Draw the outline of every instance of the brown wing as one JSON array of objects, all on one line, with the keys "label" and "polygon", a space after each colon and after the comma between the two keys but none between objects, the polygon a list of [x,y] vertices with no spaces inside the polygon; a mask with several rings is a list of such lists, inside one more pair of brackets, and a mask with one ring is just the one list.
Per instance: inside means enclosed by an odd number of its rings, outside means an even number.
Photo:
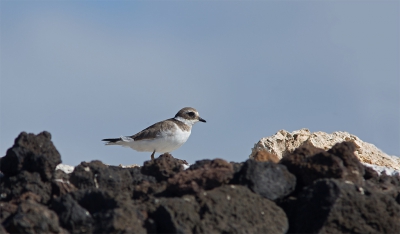
[{"label": "brown wing", "polygon": [[159,129],[160,130],[165,131],[175,127],[173,121],[172,122],[169,118],[168,120],[156,123],[143,130],[138,133],[134,135],[133,135],[129,137],[135,140],[133,141],[137,141],[149,139],[154,139],[160,137]]}]

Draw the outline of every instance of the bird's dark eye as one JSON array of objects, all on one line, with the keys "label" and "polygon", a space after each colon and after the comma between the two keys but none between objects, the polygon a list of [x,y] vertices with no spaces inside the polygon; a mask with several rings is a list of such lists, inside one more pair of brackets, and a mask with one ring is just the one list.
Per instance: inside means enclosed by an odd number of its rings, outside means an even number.
[{"label": "bird's dark eye", "polygon": [[190,117],[194,117],[195,115],[195,113],[193,112],[188,112],[188,114]]}]

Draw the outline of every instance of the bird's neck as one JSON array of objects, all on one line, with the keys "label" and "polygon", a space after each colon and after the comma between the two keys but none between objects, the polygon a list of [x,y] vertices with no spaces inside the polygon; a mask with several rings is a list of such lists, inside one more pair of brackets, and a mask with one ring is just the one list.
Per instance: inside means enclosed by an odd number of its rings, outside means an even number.
[{"label": "bird's neck", "polygon": [[188,120],[179,116],[175,117],[174,118],[174,119],[179,121],[190,127],[192,127],[192,124],[193,126],[195,122],[192,120]]}]

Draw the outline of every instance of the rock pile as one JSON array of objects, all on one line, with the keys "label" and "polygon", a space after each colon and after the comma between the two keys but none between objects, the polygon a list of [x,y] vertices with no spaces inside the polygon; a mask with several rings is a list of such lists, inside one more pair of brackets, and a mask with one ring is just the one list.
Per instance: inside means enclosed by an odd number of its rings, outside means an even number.
[{"label": "rock pile", "polygon": [[364,164],[389,168],[400,172],[400,158],[395,156],[388,155],[383,152],[374,145],[363,141],[358,137],[347,132],[338,131],[330,134],[323,132],[315,132],[311,133],[308,129],[301,129],[291,133],[285,130],[281,130],[272,136],[262,138],[255,144],[249,157],[259,161],[278,161],[283,157],[289,154],[293,153],[293,151],[299,147],[309,145],[326,150],[327,150],[334,146],[335,144],[343,142],[352,142],[355,146],[355,156]]},{"label": "rock pile", "polygon": [[183,161],[175,158],[169,154],[162,155],[153,161],[146,161],[142,167],[128,167],[108,166],[99,161],[83,162],[69,174],[55,168],[61,161],[61,157],[51,141],[51,134],[44,132],[37,135],[22,133],[17,137],[14,144],[0,160],[0,170],[4,173],[0,180],[0,233],[114,233],[118,232],[139,233],[309,233],[313,232],[326,233],[396,233],[400,228],[400,176],[379,175],[372,169],[361,164],[355,155],[356,145],[350,142],[336,144],[330,149],[326,151],[310,145],[303,145],[283,157],[278,163],[271,161],[261,162],[251,159],[241,163],[227,162],[221,159],[198,161],[185,170],[182,165]]}]

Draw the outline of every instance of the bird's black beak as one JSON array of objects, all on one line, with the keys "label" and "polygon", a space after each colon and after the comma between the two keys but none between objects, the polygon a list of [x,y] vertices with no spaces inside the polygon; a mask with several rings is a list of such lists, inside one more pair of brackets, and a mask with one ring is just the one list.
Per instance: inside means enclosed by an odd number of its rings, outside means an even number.
[{"label": "bird's black beak", "polygon": [[205,120],[200,117],[197,119],[202,122],[206,122],[206,120]]}]

